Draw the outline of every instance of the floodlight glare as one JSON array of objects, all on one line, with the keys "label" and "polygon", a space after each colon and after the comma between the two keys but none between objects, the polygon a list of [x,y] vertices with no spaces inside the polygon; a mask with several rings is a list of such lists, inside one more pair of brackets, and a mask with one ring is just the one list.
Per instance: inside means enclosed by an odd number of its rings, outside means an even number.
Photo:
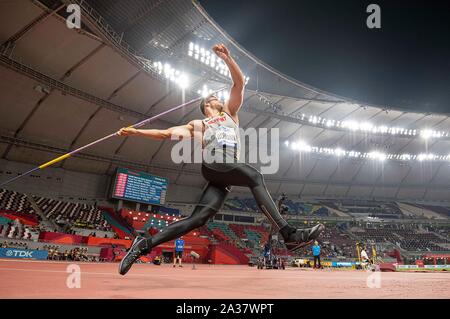
[{"label": "floodlight glare", "polygon": [[183,89],[187,88],[189,85],[189,80],[186,74],[182,73],[184,74],[181,74],[178,78],[178,85]]}]

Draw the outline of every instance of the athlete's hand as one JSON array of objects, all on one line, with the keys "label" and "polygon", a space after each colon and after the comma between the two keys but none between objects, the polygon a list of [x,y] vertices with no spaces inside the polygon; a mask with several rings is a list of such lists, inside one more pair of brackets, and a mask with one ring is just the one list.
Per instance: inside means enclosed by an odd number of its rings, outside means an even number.
[{"label": "athlete's hand", "polygon": [[136,135],[138,134],[138,130],[134,128],[130,127],[124,127],[126,128],[122,128],[117,132],[118,136],[129,136]]},{"label": "athlete's hand", "polygon": [[219,57],[223,60],[226,60],[231,57],[230,56],[229,50],[226,48],[224,44],[215,44],[212,49],[218,57]]}]

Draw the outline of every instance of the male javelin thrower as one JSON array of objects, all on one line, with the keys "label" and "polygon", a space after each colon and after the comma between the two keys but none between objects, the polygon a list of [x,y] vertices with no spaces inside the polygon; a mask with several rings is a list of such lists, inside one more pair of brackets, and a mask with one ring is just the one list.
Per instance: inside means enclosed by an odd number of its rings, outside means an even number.
[{"label": "male javelin thrower", "polygon": [[202,120],[194,120],[185,125],[177,126],[162,130],[156,129],[145,129],[123,128],[117,132],[119,136],[142,136],[158,140],[177,138],[195,138],[200,130],[203,150],[201,173],[208,183],[200,199],[191,216],[173,223],[160,232],[151,237],[146,238],[139,236],[135,238],[130,249],[121,262],[119,268],[119,273],[123,275],[127,273],[133,264],[141,255],[149,253],[153,247],[181,236],[203,225],[221,209],[232,186],[242,186],[249,187],[260,209],[281,234],[288,249],[294,250],[309,243],[318,237],[325,227],[320,223],[311,228],[297,229],[289,225],[280,214],[265,185],[263,175],[255,168],[245,163],[239,161],[240,143],[238,113],[243,102],[244,87],[245,83],[243,74],[227,49],[222,43],[212,48],[216,55],[223,60],[229,69],[233,83],[228,101],[224,104],[214,95],[210,95],[203,99],[200,104],[201,113],[206,117]]}]

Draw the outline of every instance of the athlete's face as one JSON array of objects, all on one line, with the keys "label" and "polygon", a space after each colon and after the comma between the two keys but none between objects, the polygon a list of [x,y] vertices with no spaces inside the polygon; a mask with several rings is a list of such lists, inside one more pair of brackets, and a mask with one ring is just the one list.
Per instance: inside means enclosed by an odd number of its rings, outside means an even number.
[{"label": "athlete's face", "polygon": [[204,108],[206,116],[206,117],[210,117],[215,116],[222,111],[223,107],[223,103],[215,96],[214,95],[210,97],[209,97],[207,101],[206,100]]}]

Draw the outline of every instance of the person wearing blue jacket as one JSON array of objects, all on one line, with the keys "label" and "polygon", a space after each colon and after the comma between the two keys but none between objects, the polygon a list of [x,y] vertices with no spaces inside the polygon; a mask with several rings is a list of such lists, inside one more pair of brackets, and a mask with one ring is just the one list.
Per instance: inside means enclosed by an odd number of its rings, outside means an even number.
[{"label": "person wearing blue jacket", "polygon": [[173,262],[173,267],[176,267],[177,259],[179,263],[179,267],[182,267],[182,259],[184,248],[185,243],[182,237],[175,240],[175,254]]},{"label": "person wearing blue jacket", "polygon": [[314,269],[319,268],[319,269],[321,268],[320,257],[321,249],[317,241],[315,241],[314,244],[313,248],[312,246],[312,251],[314,259]]}]

